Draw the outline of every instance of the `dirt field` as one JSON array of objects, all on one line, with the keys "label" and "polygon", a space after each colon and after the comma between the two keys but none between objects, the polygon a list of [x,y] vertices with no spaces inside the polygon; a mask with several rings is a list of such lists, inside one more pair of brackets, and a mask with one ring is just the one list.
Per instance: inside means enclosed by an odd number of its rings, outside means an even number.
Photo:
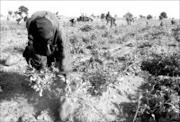
[{"label": "dirt field", "polygon": [[[180,73],[179,50],[180,28],[178,20],[176,25],[172,26],[169,20],[162,20],[165,24],[161,28],[159,20],[149,20],[149,26],[146,25],[146,20],[138,20],[131,25],[126,25],[125,20],[116,20],[117,26],[111,28],[103,21],[96,19],[92,22],[77,22],[73,28],[65,17],[61,22],[63,25],[67,38],[71,45],[70,46],[72,56],[74,72],[68,74],[68,86],[60,76],[53,76],[54,72],[48,72],[44,74],[33,73],[29,74],[27,70],[27,65],[25,59],[21,56],[28,41],[26,28],[23,22],[18,25],[12,21],[1,21],[0,60],[0,122],[133,122],[135,118],[137,122],[162,122],[176,122],[180,121],[180,81],[179,77]],[[30,85],[30,76],[38,77],[42,74],[46,79],[42,82],[52,82],[49,89],[44,90],[41,97],[38,90]],[[8,56],[12,54],[16,56],[17,64],[10,66],[6,66],[5,63]],[[169,107],[164,106],[168,103],[168,104],[174,104]],[[163,86],[168,82],[173,88],[167,85]],[[165,99],[166,91],[169,98]],[[165,107],[164,111],[157,108]],[[157,102],[152,105],[152,99]],[[158,86],[158,90],[154,87]],[[164,114],[159,114],[164,112]]]}]

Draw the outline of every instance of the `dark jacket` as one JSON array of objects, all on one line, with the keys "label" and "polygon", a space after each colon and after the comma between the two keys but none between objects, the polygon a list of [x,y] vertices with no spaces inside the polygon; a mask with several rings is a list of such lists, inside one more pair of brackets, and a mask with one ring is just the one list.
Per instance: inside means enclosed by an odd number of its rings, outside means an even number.
[{"label": "dark jacket", "polygon": [[[60,70],[64,70],[67,66],[64,66],[66,61],[64,61],[65,59],[65,55],[63,54],[67,54],[68,48],[66,42],[67,44],[67,41],[64,32],[60,26],[60,24],[58,18],[52,13],[48,11],[38,11],[32,15],[30,19],[28,19],[26,25],[28,33],[28,39],[33,41],[33,44],[35,55],[46,56],[48,61],[47,62],[49,67],[51,65],[51,61],[52,63],[55,59],[59,64],[59,66]],[[43,31],[49,31],[43,35],[44,34],[41,34],[41,28],[40,29],[36,29],[33,25],[39,23],[35,21],[40,21],[41,21],[41,18],[44,18],[50,22],[49,24],[45,24],[41,27],[44,28]],[[50,32],[51,34],[52,38],[51,38],[47,40],[46,37],[44,38],[43,36],[47,36]],[[39,59],[35,61],[37,62],[39,61],[39,65],[43,61]],[[52,26],[52,27],[48,25],[51,24]],[[40,22],[40,26],[41,26],[41,22]],[[46,27],[47,25],[47,29]],[[50,31],[49,30],[50,27]],[[35,58],[33,59],[35,60]]]}]

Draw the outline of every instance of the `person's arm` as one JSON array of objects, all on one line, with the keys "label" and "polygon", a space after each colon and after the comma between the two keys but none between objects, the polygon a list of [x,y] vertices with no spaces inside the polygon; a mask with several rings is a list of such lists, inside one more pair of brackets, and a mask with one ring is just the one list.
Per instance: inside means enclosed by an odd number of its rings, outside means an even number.
[{"label": "person's arm", "polygon": [[60,31],[56,30],[52,44],[52,48],[54,48],[54,58],[56,59],[59,69],[59,70],[64,71],[63,63],[64,55],[64,49],[62,36]]},{"label": "person's arm", "polygon": [[72,70],[71,64],[72,58],[72,56],[70,54],[70,49],[68,41],[66,38],[66,36],[64,32],[62,31],[64,30],[59,30],[61,31],[57,31],[56,35],[56,39],[57,49],[58,49],[56,53],[56,58],[58,61],[59,65],[59,69],[64,72],[67,72]]}]

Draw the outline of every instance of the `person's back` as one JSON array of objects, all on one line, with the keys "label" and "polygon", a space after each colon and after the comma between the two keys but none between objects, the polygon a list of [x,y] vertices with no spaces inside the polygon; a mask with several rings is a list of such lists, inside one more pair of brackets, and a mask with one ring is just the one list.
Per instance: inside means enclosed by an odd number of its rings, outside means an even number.
[{"label": "person's back", "polygon": [[54,29],[55,32],[55,30],[60,28],[60,24],[58,18],[52,13],[48,11],[40,11],[36,12],[32,15],[30,19],[28,19],[27,23],[26,21],[26,25],[28,32],[31,30],[29,30],[31,22],[36,18],[39,17],[44,17],[51,21]]},{"label": "person's back", "polygon": [[[52,13],[48,11],[37,11],[39,12],[35,12],[28,20],[26,24],[27,29],[28,33],[28,39],[31,41],[33,41],[33,45],[34,51],[39,57],[36,58],[40,58],[40,56],[46,56],[49,61],[48,67],[49,66],[51,66],[51,61],[54,61],[54,57],[58,63],[60,71],[68,70],[72,69],[70,68],[69,59],[72,56],[69,56],[69,50],[67,42],[66,37],[63,30],[60,26],[60,24],[58,18]],[[44,62],[43,61],[39,59],[40,62]]]}]

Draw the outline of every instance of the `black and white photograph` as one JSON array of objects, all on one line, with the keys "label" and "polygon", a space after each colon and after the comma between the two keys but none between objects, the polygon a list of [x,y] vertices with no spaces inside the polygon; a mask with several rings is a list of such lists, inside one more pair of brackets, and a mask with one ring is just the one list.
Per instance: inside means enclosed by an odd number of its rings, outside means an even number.
[{"label": "black and white photograph", "polygon": [[83,0],[1,0],[0,3],[0,122],[180,122],[180,0]]}]

